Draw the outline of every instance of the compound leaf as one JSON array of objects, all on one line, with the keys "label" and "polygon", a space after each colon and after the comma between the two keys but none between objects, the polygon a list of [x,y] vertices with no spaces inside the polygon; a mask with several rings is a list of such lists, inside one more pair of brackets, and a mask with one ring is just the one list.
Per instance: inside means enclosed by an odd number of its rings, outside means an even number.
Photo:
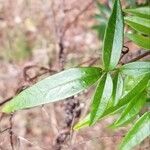
[{"label": "compound leaf", "polygon": [[[122,97],[119,101],[119,103],[115,106],[113,106],[105,110],[105,111],[101,117],[98,119],[100,120],[109,115],[111,115],[118,111],[120,109],[125,107],[123,106],[125,106],[135,97],[137,93],[140,93],[146,88],[149,81],[149,74],[147,74],[145,75],[138,79],[138,80],[129,92]],[[76,129],[79,129],[83,127],[81,126],[90,126],[90,118],[91,114],[90,112],[86,118],[85,118],[80,122],[76,125]]]},{"label": "compound leaf", "polygon": [[141,93],[147,86],[149,79],[150,74],[145,74],[147,75],[141,76],[133,88],[120,99],[118,104],[116,106],[108,108],[104,113],[102,116],[103,117],[108,116],[108,115],[113,113],[130,102],[132,98],[133,99],[136,95],[137,93]]}]

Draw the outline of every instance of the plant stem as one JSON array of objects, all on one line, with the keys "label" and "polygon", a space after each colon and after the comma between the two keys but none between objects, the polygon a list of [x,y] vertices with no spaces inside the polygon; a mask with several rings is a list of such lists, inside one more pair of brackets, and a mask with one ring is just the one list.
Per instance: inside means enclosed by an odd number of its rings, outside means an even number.
[{"label": "plant stem", "polygon": [[145,57],[150,55],[150,51],[149,51],[145,52],[145,53],[138,56],[139,57],[134,58],[127,62],[128,63],[136,61],[141,59]]}]

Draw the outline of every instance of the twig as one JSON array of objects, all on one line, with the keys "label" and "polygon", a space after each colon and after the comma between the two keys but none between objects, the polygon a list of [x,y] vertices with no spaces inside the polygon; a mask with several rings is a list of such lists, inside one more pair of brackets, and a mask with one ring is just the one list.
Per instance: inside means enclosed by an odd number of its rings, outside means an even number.
[{"label": "twig", "polygon": [[145,57],[150,55],[150,51],[149,51],[145,52],[145,53],[140,55],[135,58],[132,59],[127,62],[128,63],[136,61],[141,59]]},{"label": "twig", "polygon": [[12,96],[8,98],[7,98],[1,102],[0,101],[0,106],[1,106],[10,101],[13,97],[18,94],[23,90],[27,88],[29,86],[24,86],[24,85],[20,87],[19,87],[16,91],[14,95],[14,96]]},{"label": "twig", "polygon": [[0,106],[1,106],[12,99],[14,97],[10,97],[6,99],[1,102],[0,101]]},{"label": "twig", "polygon": [[0,134],[1,134],[11,129],[9,128],[11,127],[5,129],[1,131],[0,130]]},{"label": "twig", "polygon": [[13,136],[13,130],[12,132],[13,124],[12,120],[13,118],[13,114],[11,114],[10,117],[9,121],[10,123],[9,133],[10,137],[10,142],[12,150],[14,150]]},{"label": "twig", "polygon": [[63,32],[63,36],[65,36],[67,30],[76,22],[77,22],[77,21],[82,14],[87,10],[88,10],[90,6],[95,2],[93,0],[89,2],[83,10],[79,12],[79,14],[75,17],[73,21],[69,22],[65,27],[65,28]]},{"label": "twig", "polygon": [[[52,70],[52,69],[41,66],[33,65],[29,66],[26,66],[23,70],[23,76],[25,81],[29,81],[32,82],[36,79],[42,75],[46,74],[47,73],[56,73],[57,71],[56,70]],[[39,68],[39,70],[44,71],[43,73],[39,73],[33,77],[31,78],[28,74],[27,72],[31,69],[33,68]]]},{"label": "twig", "polygon": [[61,72],[63,69],[64,71],[64,62],[65,64],[64,57],[64,48],[63,37],[60,38],[59,47],[59,63]]},{"label": "twig", "polygon": [[94,63],[100,59],[99,57],[95,58],[91,58],[87,60],[82,62],[75,67],[79,67],[85,64],[89,64],[87,65],[90,66],[94,64]]}]

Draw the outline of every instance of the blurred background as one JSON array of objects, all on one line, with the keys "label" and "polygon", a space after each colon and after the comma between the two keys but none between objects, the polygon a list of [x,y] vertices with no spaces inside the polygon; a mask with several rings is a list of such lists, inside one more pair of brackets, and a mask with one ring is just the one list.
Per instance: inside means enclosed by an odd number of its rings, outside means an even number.
[{"label": "blurred background", "polygon": [[[67,68],[78,66],[97,66],[101,65],[101,51],[103,35],[108,18],[111,12],[112,1],[108,0],[99,0],[99,4],[92,0],[17,0],[0,0],[0,102],[15,95],[27,87],[48,76]],[[121,128],[119,131],[113,132],[110,129],[106,128],[113,118],[109,118],[100,122],[93,127],[83,129],[77,132],[72,131],[72,126],[87,114],[94,87],[85,92],[70,98],[66,101],[55,103],[17,112],[12,116],[5,116],[0,119],[0,150],[9,150],[13,149],[18,150],[85,150],[109,150],[114,149],[126,132],[127,128]],[[144,4],[147,1],[141,0],[137,1],[135,0],[122,0],[123,8]],[[131,43],[126,44],[131,50],[126,59],[133,57],[141,52],[139,47]],[[146,149],[149,143],[145,142],[136,149]]]}]

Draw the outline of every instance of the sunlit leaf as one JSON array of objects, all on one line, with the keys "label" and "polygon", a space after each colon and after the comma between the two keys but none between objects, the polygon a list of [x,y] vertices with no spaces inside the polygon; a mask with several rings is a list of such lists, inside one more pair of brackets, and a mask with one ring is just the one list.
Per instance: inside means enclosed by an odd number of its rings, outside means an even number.
[{"label": "sunlit leaf", "polygon": [[105,33],[103,47],[103,63],[105,70],[110,70],[114,69],[116,65],[117,65],[120,58],[122,48],[123,44],[123,33],[124,26],[122,12],[121,5],[119,0],[115,0],[115,2],[113,8],[112,13],[109,19],[107,27]]},{"label": "sunlit leaf", "polygon": [[149,50],[150,50],[150,37],[146,37],[138,34],[127,34],[127,37],[131,40],[136,44],[142,48]]},{"label": "sunlit leaf", "polygon": [[137,31],[142,33],[148,35],[150,34],[150,20],[148,19],[143,18],[135,16],[127,16],[129,17],[125,17],[125,22],[131,27]]},{"label": "sunlit leaf", "polygon": [[129,150],[134,148],[132,147],[134,147],[141,142],[147,137],[150,135],[150,112],[145,113],[142,117],[141,116],[135,124],[129,131],[123,140],[120,146],[120,150]]},{"label": "sunlit leaf", "polygon": [[96,91],[93,98],[91,113],[91,120],[90,124],[94,124],[103,114],[105,110],[106,109],[112,94],[113,87],[112,80],[110,74],[104,74],[101,78],[97,86]]},{"label": "sunlit leaf", "polygon": [[22,109],[29,108],[56,101],[65,99],[66,98],[74,95],[82,91],[87,88],[91,85],[93,84],[100,78],[101,74],[101,69],[99,68],[90,67],[84,68],[75,68],[64,71],[49,77],[39,82],[27,89],[23,91],[18,95],[12,99],[12,100],[5,104],[3,108],[2,107],[2,112],[8,113],[16,111]]},{"label": "sunlit leaf", "polygon": [[131,63],[130,63],[123,65],[120,69],[123,74],[134,76],[138,76],[143,75],[149,73],[150,73],[150,62],[133,62]]},{"label": "sunlit leaf", "polygon": [[133,8],[129,9],[125,9],[124,12],[129,13],[133,15],[145,18],[150,19],[150,10],[149,6],[144,6],[146,7]]},{"label": "sunlit leaf", "polygon": [[121,97],[123,93],[123,79],[120,73],[117,72],[117,74],[115,74],[115,76],[113,80],[113,92],[112,96],[113,106],[116,106],[118,104],[119,100]]}]

